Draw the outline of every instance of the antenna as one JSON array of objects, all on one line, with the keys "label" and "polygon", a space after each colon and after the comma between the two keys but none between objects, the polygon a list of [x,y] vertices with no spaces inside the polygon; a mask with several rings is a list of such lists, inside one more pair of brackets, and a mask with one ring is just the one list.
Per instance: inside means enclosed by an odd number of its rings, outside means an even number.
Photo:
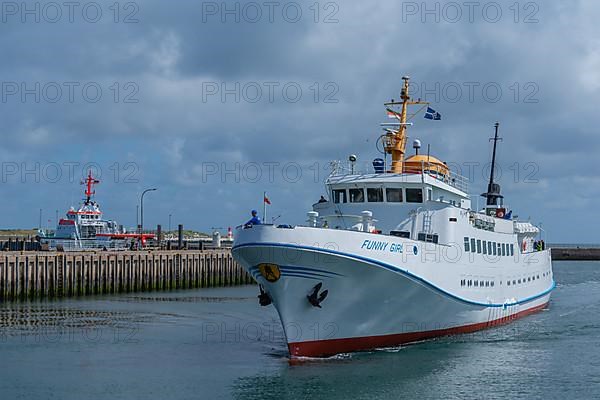
[{"label": "antenna", "polygon": [[497,142],[503,140],[498,135],[499,121],[494,124],[495,129],[495,133],[494,138],[490,138],[490,141],[493,141],[493,147],[491,168],[489,181],[488,188],[486,193],[481,194],[482,197],[486,197],[487,200],[486,205],[489,206],[497,206],[497,200],[504,198],[500,193],[500,185],[494,182],[494,172],[495,168],[496,156]]},{"label": "antenna", "polygon": [[353,154],[352,153],[349,157],[349,160],[351,164],[351,173],[354,174],[355,166],[355,164],[357,160],[357,156]]},{"label": "antenna", "polygon": [[415,150],[415,155],[417,155],[419,154],[419,150],[421,147],[421,143],[419,139],[415,139],[413,142],[413,147]]},{"label": "antenna", "polygon": [[430,144],[428,144],[427,149],[427,161],[429,164],[430,156]]}]

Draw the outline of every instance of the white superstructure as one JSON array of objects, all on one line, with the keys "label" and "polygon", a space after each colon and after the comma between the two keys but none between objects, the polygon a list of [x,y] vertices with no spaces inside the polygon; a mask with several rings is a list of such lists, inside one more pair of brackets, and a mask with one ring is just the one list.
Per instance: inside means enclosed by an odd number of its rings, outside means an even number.
[{"label": "white superstructure", "polygon": [[324,356],[345,352],[392,346],[438,336],[484,329],[535,311],[547,306],[554,284],[549,250],[535,240],[540,230],[528,222],[514,220],[503,204],[499,186],[490,179],[486,207],[474,211],[468,191],[466,179],[452,174],[444,163],[428,155],[404,156],[407,120],[406,106],[423,102],[411,102],[407,93],[408,81],[406,77],[401,103],[386,103],[390,106],[401,104],[397,127],[383,136],[386,152],[392,155],[391,168],[376,159],[372,172],[359,173],[354,170],[355,155],[350,157],[352,166],[349,172],[336,168],[326,182],[329,199],[316,203],[308,214],[306,226],[272,225],[245,225],[237,228],[233,250],[234,256],[254,277],[260,285],[262,305],[272,303],[280,315],[291,356]]},{"label": "white superstructure", "polygon": [[103,218],[103,214],[97,202],[91,199],[95,194],[93,187],[101,182],[92,176],[91,170],[82,184],[86,185],[85,198],[83,202],[77,210],[73,206],[66,212],[66,216],[58,221],[56,229],[53,235],[41,235],[41,239],[42,243],[46,243],[52,248],[62,248],[65,250],[75,250],[101,248],[126,248],[128,243],[125,239],[126,234],[123,228],[117,224],[115,220],[107,220]]}]

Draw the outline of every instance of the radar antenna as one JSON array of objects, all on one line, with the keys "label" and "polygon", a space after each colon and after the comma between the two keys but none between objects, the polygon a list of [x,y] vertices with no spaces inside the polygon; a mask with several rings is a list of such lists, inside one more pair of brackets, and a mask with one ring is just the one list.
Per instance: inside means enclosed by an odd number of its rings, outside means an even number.
[{"label": "radar antenna", "polygon": [[500,185],[494,182],[494,173],[495,169],[496,157],[497,142],[503,139],[498,137],[498,132],[499,124],[497,121],[494,126],[495,128],[495,134],[494,138],[490,138],[490,141],[493,141],[493,147],[491,168],[489,181],[488,188],[486,193],[480,195],[487,198],[486,205],[494,208],[498,205],[497,202],[498,199],[502,199],[503,197],[500,193]]}]

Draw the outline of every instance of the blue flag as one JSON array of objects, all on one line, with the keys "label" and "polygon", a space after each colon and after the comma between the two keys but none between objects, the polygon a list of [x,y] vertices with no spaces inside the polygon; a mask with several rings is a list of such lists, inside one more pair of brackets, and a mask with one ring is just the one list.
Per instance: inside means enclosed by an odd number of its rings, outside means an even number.
[{"label": "blue flag", "polygon": [[424,116],[425,119],[436,120],[441,120],[441,114],[429,107],[427,107],[427,110]]}]

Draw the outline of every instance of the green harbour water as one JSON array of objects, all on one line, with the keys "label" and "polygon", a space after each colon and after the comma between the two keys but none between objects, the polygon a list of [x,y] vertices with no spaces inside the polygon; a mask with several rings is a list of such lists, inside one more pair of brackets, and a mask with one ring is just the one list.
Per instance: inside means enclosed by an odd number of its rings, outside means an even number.
[{"label": "green harbour water", "polygon": [[556,286],[548,309],[504,326],[472,334],[442,338],[404,347],[337,356],[329,359],[290,363],[278,318],[273,307],[259,307],[256,286],[120,295],[28,303],[0,304],[0,399],[162,399],[315,399],[330,398],[389,399],[393,398],[424,399],[600,399],[600,262],[566,262],[554,262]]}]

